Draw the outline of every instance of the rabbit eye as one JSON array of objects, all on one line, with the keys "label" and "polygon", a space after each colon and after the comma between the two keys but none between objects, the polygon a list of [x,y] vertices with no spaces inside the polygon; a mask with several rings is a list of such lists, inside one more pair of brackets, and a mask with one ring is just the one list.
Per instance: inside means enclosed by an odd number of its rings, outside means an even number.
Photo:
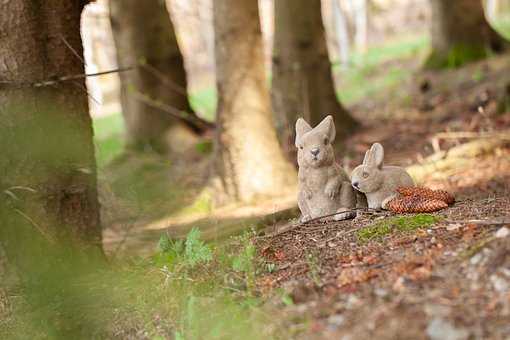
[{"label": "rabbit eye", "polygon": [[370,175],[366,172],[363,172],[362,175],[363,178],[368,178],[369,176]]},{"label": "rabbit eye", "polygon": [[303,150],[303,146],[299,146],[299,149]]},{"label": "rabbit eye", "polygon": [[324,140],[324,145],[328,145],[329,141],[328,137],[327,139],[326,137]]}]

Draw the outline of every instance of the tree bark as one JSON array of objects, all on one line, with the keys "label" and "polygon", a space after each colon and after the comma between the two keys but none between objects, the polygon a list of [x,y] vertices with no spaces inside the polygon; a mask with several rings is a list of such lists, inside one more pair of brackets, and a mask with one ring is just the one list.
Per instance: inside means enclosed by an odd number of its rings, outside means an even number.
[{"label": "tree bark", "polygon": [[287,154],[294,154],[294,124],[298,117],[302,116],[314,126],[329,114],[333,115],[337,131],[337,139],[340,141],[354,130],[358,124],[349,114],[337,99],[328,54],[321,12],[320,0],[279,0],[274,2],[275,10],[275,32],[273,52],[273,84],[272,95],[273,107],[276,113],[276,124],[278,132]]},{"label": "tree bark", "polygon": [[485,17],[482,2],[481,0],[430,0],[432,13],[431,24],[431,38],[432,50],[425,64],[426,68],[458,67],[466,63],[487,57],[493,53],[500,53],[507,49],[507,42],[490,26]]},{"label": "tree bark", "polygon": [[[96,167],[94,154],[92,122],[88,112],[87,98],[84,80],[58,81],[50,86],[40,84],[45,81],[84,73],[84,67],[79,57],[83,55],[80,33],[80,18],[83,2],[79,0],[20,0],[0,2],[0,47],[0,143],[1,150],[0,165],[0,214],[1,218],[0,239],[10,259],[22,272],[43,271],[42,262],[48,259],[53,245],[64,243],[84,254],[101,254],[101,233],[96,183]],[[50,267],[56,263],[48,261],[46,265]]]},{"label": "tree bark", "polygon": [[[164,137],[165,132],[172,126],[180,121],[192,128],[197,133],[203,132],[208,126],[193,113],[188,100],[187,91],[187,80],[182,55],[179,48],[176,35],[164,1],[158,0],[109,0],[110,16],[113,34],[117,52],[117,59],[120,67],[136,67],[131,71],[120,73],[121,87],[121,99],[122,109],[127,129],[128,147],[139,149],[143,149],[148,146],[158,152],[166,152]],[[174,116],[167,110],[163,111],[162,106],[172,109]]]},{"label": "tree bark", "polygon": [[221,183],[217,200],[220,204],[232,200],[247,202],[259,196],[277,196],[296,183],[296,175],[294,169],[285,159],[278,143],[270,109],[270,99],[264,67],[263,48],[257,0],[214,0],[215,51],[218,99],[215,168]]}]

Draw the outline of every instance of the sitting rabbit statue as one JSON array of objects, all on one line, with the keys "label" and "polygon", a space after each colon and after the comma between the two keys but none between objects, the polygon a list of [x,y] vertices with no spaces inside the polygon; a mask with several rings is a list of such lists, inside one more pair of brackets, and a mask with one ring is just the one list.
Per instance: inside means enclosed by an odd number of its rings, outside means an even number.
[{"label": "sitting rabbit statue", "polygon": [[414,181],[404,168],[396,166],[383,166],[384,153],[384,149],[382,145],[378,143],[374,143],[366,153],[362,164],[354,169],[351,176],[351,182],[353,187],[357,190],[365,194],[368,202],[368,207],[372,209],[387,209],[387,203],[398,195],[396,189],[399,187],[409,187],[414,186]]},{"label": "sitting rabbit statue", "polygon": [[351,185],[349,177],[345,171],[336,163],[332,144],[335,138],[336,132],[332,116],[329,115],[313,129],[304,119],[299,118],[296,123],[296,137],[295,144],[298,149],[297,157],[299,168],[298,178],[299,182],[298,205],[302,214],[301,222],[306,222],[312,219],[338,212],[334,217],[335,220],[342,220],[355,217],[356,213],[352,211],[348,211],[356,206],[356,194]]}]

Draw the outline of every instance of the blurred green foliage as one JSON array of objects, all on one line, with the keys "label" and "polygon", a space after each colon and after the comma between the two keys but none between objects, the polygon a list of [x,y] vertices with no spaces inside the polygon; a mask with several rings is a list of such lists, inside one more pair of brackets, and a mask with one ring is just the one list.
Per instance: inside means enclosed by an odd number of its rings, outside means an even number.
[{"label": "blurred green foliage", "polygon": [[[414,59],[419,61],[426,50],[429,43],[428,36],[409,36],[386,42],[379,46],[370,47],[365,53],[357,52],[351,55],[348,66],[342,67],[336,63],[333,68],[333,71],[338,74],[340,81],[338,92],[338,96],[343,103],[348,105],[361,101],[365,98],[376,98],[388,94],[388,92],[398,87],[402,81],[411,76],[413,71],[412,67],[406,66],[402,66],[402,62],[407,62]],[[383,68],[380,67],[385,64],[388,64]]]},{"label": "blurred green foliage", "polygon": [[[173,240],[165,236],[160,239],[158,253],[148,259],[133,258],[104,265],[99,262],[93,267],[85,269],[71,265],[69,275],[46,276],[39,286],[20,285],[8,287],[10,310],[1,323],[0,339],[104,339],[108,338],[181,339],[258,339],[289,338],[283,335],[287,331],[278,325],[279,316],[262,307],[263,299],[254,295],[242,274],[257,270],[254,245],[247,242],[253,235],[249,234],[231,238],[228,242],[212,244],[203,243],[198,229],[193,229],[184,240]],[[64,263],[73,264],[72,258],[59,258]],[[43,291],[38,287],[53,287]]]}]

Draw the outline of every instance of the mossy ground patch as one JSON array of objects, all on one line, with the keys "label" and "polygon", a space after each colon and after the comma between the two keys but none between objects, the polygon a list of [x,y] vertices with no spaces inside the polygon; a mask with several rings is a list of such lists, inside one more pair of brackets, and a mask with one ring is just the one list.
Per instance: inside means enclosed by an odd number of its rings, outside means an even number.
[{"label": "mossy ground patch", "polygon": [[421,228],[425,228],[437,222],[440,218],[436,216],[428,214],[417,214],[419,215],[407,216],[400,216],[388,218],[364,228],[360,229],[357,233],[358,240],[363,243],[374,240],[379,240],[393,232],[410,232]]}]

